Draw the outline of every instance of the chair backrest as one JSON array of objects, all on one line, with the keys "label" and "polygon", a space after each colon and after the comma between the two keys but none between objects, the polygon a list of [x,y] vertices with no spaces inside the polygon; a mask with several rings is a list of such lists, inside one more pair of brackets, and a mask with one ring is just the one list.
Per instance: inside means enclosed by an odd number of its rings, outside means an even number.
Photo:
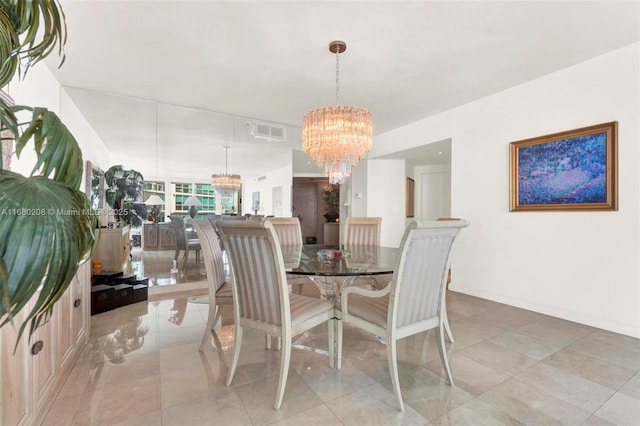
[{"label": "chair backrest", "polygon": [[289,299],[285,268],[282,254],[273,225],[268,220],[251,220],[247,221],[216,221],[231,263],[234,280],[233,288],[237,318],[251,320],[278,326],[290,323]]},{"label": "chair backrest", "polygon": [[280,246],[297,245],[301,245],[303,244],[301,228],[300,222],[298,217],[274,217],[266,219],[273,224]]},{"label": "chair backrest", "polygon": [[469,222],[464,220],[413,222],[407,227],[400,246],[400,254],[393,278],[390,284],[390,311],[388,319],[390,327],[396,328],[409,327],[427,320],[440,318],[443,301],[443,293],[445,289],[453,244],[461,228],[468,226]]},{"label": "chair backrest", "polygon": [[176,235],[176,243],[178,249],[186,249],[186,233],[184,219],[180,216],[171,214],[169,217]]},{"label": "chair backrest", "polygon": [[381,224],[382,218],[380,217],[348,217],[345,226],[344,245],[380,245]]},{"label": "chair backrest", "polygon": [[215,223],[218,219],[219,220],[223,219],[223,215],[213,214],[208,214],[206,217],[209,222],[213,225],[215,230]]},{"label": "chair backrest", "polygon": [[208,220],[196,220],[188,218],[186,222],[193,226],[198,236],[200,242],[202,254],[206,269],[210,297],[214,296],[215,294],[225,282],[223,253],[221,249],[215,229]]}]

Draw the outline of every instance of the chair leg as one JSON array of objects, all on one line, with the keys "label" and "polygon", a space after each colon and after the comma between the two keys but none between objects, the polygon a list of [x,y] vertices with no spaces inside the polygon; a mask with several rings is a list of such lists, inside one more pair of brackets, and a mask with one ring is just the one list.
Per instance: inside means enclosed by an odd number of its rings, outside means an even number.
[{"label": "chair leg", "polygon": [[[269,351],[272,347],[272,337],[274,337],[270,334],[266,334],[265,337],[265,348]],[[281,338],[277,336],[276,346],[276,350],[280,351],[282,346]]]},{"label": "chair leg", "polygon": [[239,357],[243,334],[243,329],[240,325],[236,324],[235,331],[235,336],[234,353],[231,368],[230,366],[225,385],[230,387],[233,378]]},{"label": "chair leg", "polygon": [[452,333],[448,319],[446,308],[443,311],[443,322],[444,328],[446,332],[447,337],[450,342],[450,343],[454,343],[454,339]]},{"label": "chair leg", "polygon": [[283,341],[283,347],[281,353],[280,371],[277,392],[274,406],[274,410],[279,410],[283,401],[284,393],[288,376],[288,372],[290,361],[291,349],[292,345],[291,336],[286,336],[288,337],[282,339]]},{"label": "chair leg", "polygon": [[444,331],[442,325],[436,328],[436,336],[437,344],[442,364],[449,382],[453,388],[454,384],[449,364],[447,356],[446,349],[444,342]]},{"label": "chair leg", "polygon": [[189,250],[187,249],[185,249],[183,261],[183,264],[182,269],[184,270],[186,267],[189,255]]},{"label": "chair leg", "polygon": [[220,320],[222,312],[222,306],[218,305],[216,305],[216,314],[215,318],[213,322],[212,329],[213,330]]},{"label": "chair leg", "polygon": [[404,406],[400,388],[397,364],[396,339],[390,336],[386,336],[387,342],[386,341],[387,351],[388,365],[390,373],[392,383],[394,391],[397,397],[399,406],[399,411],[404,412]]},{"label": "chair leg", "polygon": [[179,256],[180,249],[178,247],[175,252],[174,259],[174,261],[177,261]]},{"label": "chair leg", "polygon": [[343,326],[343,321],[339,319],[335,320],[337,333],[337,339],[336,337],[337,342],[335,350],[336,364],[338,370],[342,369],[341,368],[342,352]]},{"label": "chair leg", "polygon": [[328,332],[328,340],[329,362],[330,368],[334,368],[335,362],[334,363],[335,355],[335,329],[336,325],[335,323],[336,319],[332,319],[327,322]]},{"label": "chair leg", "polygon": [[212,330],[214,326],[217,316],[217,312],[214,312],[219,310],[217,306],[210,306],[208,316],[207,322],[204,333],[199,350],[202,353],[209,339],[213,332]]}]

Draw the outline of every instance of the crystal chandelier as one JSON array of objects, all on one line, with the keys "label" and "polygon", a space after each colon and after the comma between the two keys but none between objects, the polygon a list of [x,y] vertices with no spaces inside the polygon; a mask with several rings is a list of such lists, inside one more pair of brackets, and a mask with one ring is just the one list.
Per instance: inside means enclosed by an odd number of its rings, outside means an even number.
[{"label": "crystal chandelier", "polygon": [[310,111],[305,114],[303,119],[302,136],[303,148],[323,171],[332,184],[343,183],[344,179],[350,175],[352,169],[366,154],[372,147],[372,114],[364,108],[339,106],[339,54],[346,50],[346,43],[342,41],[332,41],[329,45],[329,50],[336,55],[336,107],[325,107]]},{"label": "crystal chandelier", "polygon": [[225,174],[212,174],[212,184],[215,190],[220,194],[222,198],[232,198],[240,188],[241,184],[241,177],[237,174],[228,174],[228,152],[229,146],[224,146],[225,152]]}]

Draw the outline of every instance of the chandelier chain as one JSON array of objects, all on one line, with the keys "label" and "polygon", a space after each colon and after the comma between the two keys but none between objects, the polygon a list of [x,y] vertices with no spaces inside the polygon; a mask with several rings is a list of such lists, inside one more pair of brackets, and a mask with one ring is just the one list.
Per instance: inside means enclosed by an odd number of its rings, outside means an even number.
[{"label": "chandelier chain", "polygon": [[336,107],[340,106],[339,105],[339,93],[340,89],[339,82],[339,59],[340,49],[341,48],[337,47],[336,54],[336,103]]},{"label": "chandelier chain", "polygon": [[228,152],[229,146],[224,146],[225,152],[225,174],[228,174]]}]

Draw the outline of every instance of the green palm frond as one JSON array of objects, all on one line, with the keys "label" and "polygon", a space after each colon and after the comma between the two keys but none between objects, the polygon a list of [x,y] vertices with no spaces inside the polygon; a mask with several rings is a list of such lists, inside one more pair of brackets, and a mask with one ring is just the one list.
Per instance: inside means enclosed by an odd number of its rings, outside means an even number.
[{"label": "green palm frond", "polygon": [[19,24],[17,28],[19,34],[23,35],[21,44],[15,54],[19,55],[21,63],[24,67],[20,74],[24,76],[28,69],[50,54],[58,46],[58,54],[61,58],[60,67],[65,61],[63,47],[66,42],[66,27],[64,13],[56,0],[10,0],[17,17]]},{"label": "green palm frond", "polygon": [[83,177],[83,166],[82,153],[73,136],[66,127],[54,113],[44,108],[30,108],[22,106],[15,106],[10,108],[15,112],[22,110],[28,110],[33,112],[31,121],[20,137],[16,146],[16,154],[19,156],[31,138],[33,138],[38,159],[32,171],[30,176],[51,176],[55,180],[64,183],[73,188],[79,188]]},{"label": "green palm frond", "polygon": [[[16,344],[29,323],[31,336],[38,326],[49,319],[55,303],[66,290],[77,271],[79,262],[87,259],[93,248],[95,219],[85,195],[78,190],[83,176],[82,153],[75,139],[57,116],[44,108],[11,106],[0,96],[0,130],[9,130],[16,142],[16,152],[18,156],[32,140],[38,158],[29,178],[4,169],[0,161],[0,263],[0,327],[4,326],[36,296],[23,324],[19,328]],[[57,47],[61,66],[64,62],[63,47],[66,41],[65,17],[57,0],[0,0],[0,87],[4,87],[18,74],[23,78],[30,68],[46,57]],[[16,114],[24,110],[31,112],[31,119],[24,126],[17,121]]]},{"label": "green palm frond", "polygon": [[26,177],[10,171],[0,170],[0,215],[0,259],[0,328],[13,318],[40,289],[38,297],[20,330],[21,335],[28,320],[31,324],[29,336],[50,314],[54,304],[62,295],[77,272],[78,260],[86,257],[91,251],[94,242],[93,227],[95,220],[85,195],[63,183],[40,176]]},{"label": "green palm frond", "polygon": [[17,31],[15,33],[15,27],[18,23],[17,18],[9,4],[4,1],[0,3],[0,58],[2,58],[2,63],[0,63],[0,87],[6,86],[13,78],[17,70],[19,57],[14,53],[20,44]]}]

